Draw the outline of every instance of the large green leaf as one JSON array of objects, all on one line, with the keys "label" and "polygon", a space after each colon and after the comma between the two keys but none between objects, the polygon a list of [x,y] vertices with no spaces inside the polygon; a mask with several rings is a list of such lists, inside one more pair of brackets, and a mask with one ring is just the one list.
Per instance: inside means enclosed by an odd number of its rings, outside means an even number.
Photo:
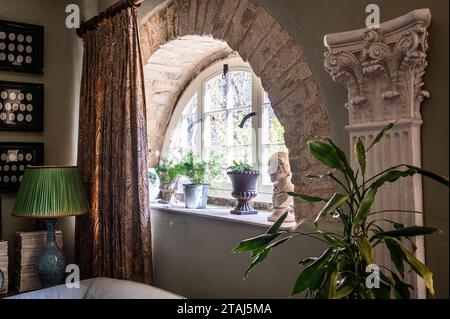
[{"label": "large green leaf", "polygon": [[404,266],[403,253],[398,242],[392,239],[386,239],[384,241],[390,253],[391,259],[398,272],[400,273],[403,278],[404,274]]},{"label": "large green leaf", "polygon": [[250,265],[247,269],[245,273],[244,278],[246,278],[250,271],[257,265],[265,260],[270,253],[271,252],[271,248],[265,248],[261,253],[256,256]]},{"label": "large green leaf", "polygon": [[366,236],[362,237],[357,237],[356,240],[355,240],[359,251],[366,262],[368,264],[372,264],[373,262],[373,248],[371,244]]},{"label": "large green leaf", "polygon": [[323,280],[325,273],[327,265],[333,253],[333,249],[329,248],[316,260],[308,265],[302,272],[297,279],[292,292],[292,295],[300,293],[307,289],[311,292],[315,290],[319,287]]},{"label": "large green leaf", "polygon": [[376,188],[380,188],[383,184],[388,183],[392,183],[396,181],[400,178],[403,177],[407,177],[415,175],[417,171],[410,169],[403,171],[398,170],[394,169],[390,169],[392,170],[389,170],[376,180],[371,186],[371,187]]},{"label": "large green leaf", "polygon": [[408,226],[410,227],[399,228],[394,230],[381,232],[375,234],[372,238],[373,240],[376,239],[386,237],[411,237],[432,234],[436,232],[441,232],[439,229],[430,227],[418,226]]},{"label": "large green leaf", "polygon": [[309,195],[301,194],[294,192],[287,192],[287,194],[293,197],[297,197],[307,202],[319,202],[323,201],[325,202],[328,200],[317,196],[313,196]]},{"label": "large green leaf", "polygon": [[404,259],[411,267],[412,269],[424,279],[425,283],[425,284],[431,295],[434,295],[435,293],[433,285],[433,277],[432,279],[433,274],[432,273],[427,266],[426,266],[421,262],[412,254],[402,246],[399,247],[402,251]]},{"label": "large green leaf", "polygon": [[408,168],[403,171],[396,169],[391,169],[379,177],[371,186],[374,187],[381,187],[385,183],[392,183],[398,180],[399,178],[404,177],[414,176],[416,174],[420,174],[424,176],[428,177],[444,185],[449,186],[448,178],[444,177],[422,169],[411,165],[403,165]]},{"label": "large green leaf", "polygon": [[351,274],[349,274],[345,277],[344,277],[342,281],[337,288],[336,293],[334,298],[337,299],[341,299],[346,297],[355,290],[355,289],[359,284],[359,282],[356,276]]},{"label": "large green leaf", "polygon": [[404,282],[399,278],[397,274],[393,273],[392,274],[393,278],[395,282],[395,286],[396,296],[401,299],[411,299],[410,290],[414,288],[410,285]]},{"label": "large green leaf", "polygon": [[267,234],[274,234],[278,232],[281,226],[287,217],[289,212],[289,210],[286,210],[274,223],[269,229],[267,232]]},{"label": "large green leaf", "polygon": [[381,132],[377,135],[367,150],[368,151],[373,147],[379,142],[381,141],[388,131],[392,129],[396,123],[397,122],[393,122],[384,127]]},{"label": "large green leaf", "polygon": [[318,222],[321,217],[333,212],[338,208],[342,206],[349,198],[349,196],[347,195],[342,194],[338,193],[335,193],[331,199],[329,200],[318,214],[314,222],[316,226]]},{"label": "large green leaf", "polygon": [[431,172],[415,166],[410,165],[406,165],[409,169],[413,169],[414,170],[418,173],[422,175],[432,179],[438,182],[447,186],[449,186],[449,181],[448,177],[445,177]]},{"label": "large green leaf", "polygon": [[355,217],[352,223],[355,229],[359,228],[370,213],[377,193],[377,188],[370,188],[369,190],[361,202],[359,207],[355,215]]},{"label": "large green leaf", "polygon": [[252,238],[241,241],[238,246],[234,248],[233,253],[239,253],[251,251],[256,249],[260,249],[268,244],[280,235],[281,234],[278,233],[274,234],[265,234]]},{"label": "large green leaf", "polygon": [[332,260],[328,263],[327,267],[324,281],[319,293],[319,297],[325,299],[334,299],[336,295],[338,273],[336,263]]},{"label": "large green leaf", "polygon": [[361,138],[358,138],[357,141],[354,146],[354,154],[357,161],[361,169],[361,172],[363,176],[365,176],[366,166],[366,152],[364,148],[363,142],[362,142]]},{"label": "large green leaf", "polygon": [[343,171],[345,170],[343,165],[335,149],[332,145],[319,141],[310,141],[308,144],[309,150],[313,157],[320,161],[327,166],[331,168],[336,169]]}]

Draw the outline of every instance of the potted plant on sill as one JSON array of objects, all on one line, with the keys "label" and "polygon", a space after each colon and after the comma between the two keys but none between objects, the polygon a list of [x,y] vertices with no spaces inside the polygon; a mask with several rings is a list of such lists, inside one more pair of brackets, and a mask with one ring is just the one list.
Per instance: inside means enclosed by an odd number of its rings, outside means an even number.
[{"label": "potted plant on sill", "polygon": [[191,183],[189,184],[183,184],[183,190],[186,208],[193,209],[202,209],[206,208],[209,190],[209,181],[214,178],[219,174],[218,166],[218,161],[214,159],[207,161],[196,159],[192,152],[189,152],[185,159],[180,165],[181,169],[181,174],[189,179]]},{"label": "potted plant on sill", "polygon": [[238,204],[234,209],[230,211],[231,214],[242,215],[246,215],[257,214],[258,212],[253,208],[251,200],[257,196],[257,183],[258,179],[261,174],[258,170],[253,169],[253,167],[249,164],[242,162],[233,161],[233,165],[227,168],[227,174],[231,180],[233,189],[232,196],[238,200]]},{"label": "potted plant on sill", "polygon": [[[253,259],[244,276],[258,264],[264,261],[270,253],[272,249],[295,237],[309,236],[323,242],[328,246],[320,256],[307,258],[299,262],[305,267],[294,284],[292,295],[305,292],[314,298],[351,299],[384,299],[388,298],[409,299],[411,286],[405,279],[405,264],[409,265],[411,270],[424,279],[426,287],[430,294],[434,295],[432,271],[414,256],[414,252],[407,249],[404,245],[405,241],[412,242],[411,237],[427,235],[439,232],[439,229],[415,225],[409,226],[387,219],[380,219],[379,213],[417,214],[422,212],[393,210],[375,211],[373,205],[378,191],[383,185],[395,182],[399,179],[420,174],[448,186],[449,182],[447,178],[408,164],[397,165],[381,172],[374,177],[366,178],[365,174],[367,159],[367,151],[377,144],[395,124],[391,123],[380,132],[368,148],[358,139],[354,146],[355,157],[359,167],[356,174],[349,164],[344,152],[329,139],[325,139],[309,142],[308,146],[312,156],[333,170],[337,170],[344,177],[341,181],[333,171],[320,176],[307,176],[314,179],[331,178],[342,188],[342,192],[334,194],[330,199],[295,193],[288,193],[300,199],[299,205],[308,202],[323,202],[324,206],[318,213],[314,222],[317,231],[302,234],[299,230],[301,223],[289,230],[279,230],[288,213],[284,213],[265,234],[242,241],[233,251],[235,253],[250,252]],[[379,265],[379,288],[369,288],[366,284],[368,266],[374,263],[374,249],[382,244],[389,250],[393,268]],[[338,218],[342,223],[342,230],[338,232],[329,232],[320,227],[319,222],[327,216]],[[393,227],[384,229],[377,225],[376,221],[384,221]]]},{"label": "potted plant on sill", "polygon": [[[158,176],[160,183],[159,189],[160,191],[157,198],[159,203],[166,204],[170,204],[172,197],[176,190],[177,183],[181,172],[181,168],[179,164],[175,164],[171,161],[163,160],[159,165],[155,167],[155,171]],[[157,178],[150,171],[149,176],[150,181],[153,181]]]}]

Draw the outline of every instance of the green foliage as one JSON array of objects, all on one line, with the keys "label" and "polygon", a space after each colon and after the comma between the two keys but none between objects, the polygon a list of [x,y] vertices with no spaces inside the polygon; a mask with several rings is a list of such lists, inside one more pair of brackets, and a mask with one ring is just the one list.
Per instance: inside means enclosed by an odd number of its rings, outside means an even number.
[{"label": "green foliage", "polygon": [[227,168],[227,171],[231,172],[244,173],[244,172],[253,170],[253,169],[252,165],[249,164],[242,161],[237,162],[235,159],[232,164],[232,165]]},{"label": "green foliage", "polygon": [[[336,170],[344,177],[342,181],[331,172],[318,176],[307,176],[314,179],[331,178],[342,188],[341,192],[335,194],[329,199],[304,194],[288,193],[299,200],[300,204],[325,202],[324,206],[318,213],[314,223],[317,229],[309,233],[297,232],[300,224],[288,230],[281,230],[281,225],[286,218],[286,211],[265,234],[241,242],[232,252],[237,253],[249,252],[253,259],[245,274],[245,276],[257,265],[264,261],[274,248],[295,237],[308,236],[325,242],[328,246],[320,257],[310,257],[299,262],[305,267],[295,283],[292,294],[307,292],[314,298],[374,299],[379,298],[410,298],[411,285],[405,282],[405,263],[409,265],[413,271],[423,278],[430,294],[434,295],[432,272],[407,249],[399,239],[411,240],[413,237],[433,234],[440,231],[435,228],[412,225],[408,227],[387,219],[367,221],[370,216],[374,217],[379,213],[372,209],[379,189],[387,183],[394,183],[399,179],[419,174],[430,178],[444,185],[449,186],[448,178],[433,173],[407,164],[397,165],[386,170],[367,180],[365,174],[367,159],[367,152],[378,143],[396,123],[391,123],[380,132],[367,149],[359,138],[354,145],[355,157],[359,167],[356,173],[352,169],[343,151],[329,139],[311,141],[308,145],[312,156],[331,169]],[[367,276],[366,267],[373,262],[373,250],[380,245],[384,245],[388,250],[395,269],[390,269],[380,264],[380,288],[366,288],[365,281]],[[328,214],[341,219],[343,226],[341,233],[333,233],[322,230],[319,225],[319,221]],[[382,229],[376,221],[383,221],[393,229]],[[411,211],[393,211],[397,213],[419,213]]]},{"label": "green foliage", "polygon": [[[175,183],[182,172],[182,167],[178,164],[173,163],[172,161],[166,160],[162,160],[160,164],[159,165],[155,167],[155,171],[158,176],[160,180],[160,184],[171,184]],[[156,178],[153,173],[150,172],[149,175],[150,181]],[[151,178],[150,175],[154,175]]]},{"label": "green foliage", "polygon": [[194,184],[204,184],[208,183],[217,176],[220,172],[220,160],[216,158],[213,158],[209,161],[204,161],[196,158],[192,152],[189,152],[183,161],[179,164],[180,170],[181,175],[186,176]]}]

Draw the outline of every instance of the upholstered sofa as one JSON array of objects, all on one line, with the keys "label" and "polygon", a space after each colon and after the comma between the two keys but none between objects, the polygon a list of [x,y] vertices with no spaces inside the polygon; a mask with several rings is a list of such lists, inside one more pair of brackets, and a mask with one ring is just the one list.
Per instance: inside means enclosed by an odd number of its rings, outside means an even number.
[{"label": "upholstered sofa", "polygon": [[80,288],[69,288],[64,285],[57,286],[49,288],[21,294],[10,297],[5,299],[181,299],[182,297],[176,295],[155,287],[135,282],[100,277],[81,281],[80,284]]}]

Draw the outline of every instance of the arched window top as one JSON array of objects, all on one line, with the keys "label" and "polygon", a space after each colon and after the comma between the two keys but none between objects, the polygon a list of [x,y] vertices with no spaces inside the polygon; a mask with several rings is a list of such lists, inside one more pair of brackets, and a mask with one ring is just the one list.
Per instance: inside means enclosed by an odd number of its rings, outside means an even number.
[{"label": "arched window top", "polygon": [[[162,158],[179,161],[191,151],[206,161],[213,157],[222,159],[222,165],[223,173],[212,186],[214,195],[221,197],[230,197],[231,185],[225,173],[225,169],[235,160],[248,162],[261,171],[262,175],[259,184],[260,195],[256,200],[271,202],[270,195],[272,188],[267,170],[267,163],[270,156],[277,151],[287,151],[284,140],[284,129],[276,117],[271,107],[269,99],[260,82],[253,72],[250,66],[238,57],[221,61],[209,67],[196,77],[184,92],[178,102],[169,125],[162,153]],[[240,125],[245,116],[255,111],[256,116],[250,117],[241,128]],[[223,64],[228,64],[228,74],[223,76]]]}]

